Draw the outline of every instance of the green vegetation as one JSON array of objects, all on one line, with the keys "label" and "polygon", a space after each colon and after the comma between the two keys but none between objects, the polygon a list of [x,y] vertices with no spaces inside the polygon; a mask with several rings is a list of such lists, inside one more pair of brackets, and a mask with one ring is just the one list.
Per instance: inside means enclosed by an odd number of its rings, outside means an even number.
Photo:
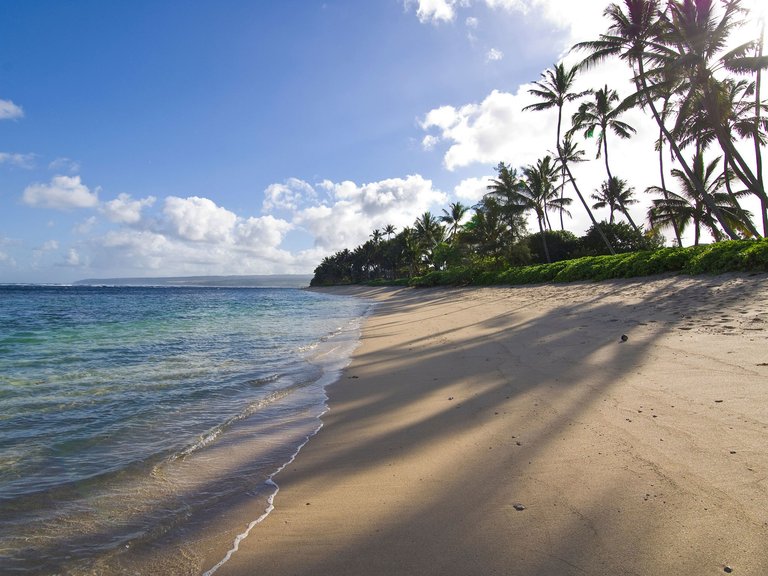
[{"label": "green vegetation", "polygon": [[[694,274],[768,270],[768,201],[763,178],[762,152],[767,143],[768,105],[761,95],[762,72],[768,67],[768,57],[763,54],[763,31],[755,31],[753,40],[737,44],[735,38],[750,29],[751,19],[741,0],[626,0],[608,5],[604,13],[610,27],[595,40],[576,44],[572,50],[586,55],[580,64],[570,68],[559,62],[541,75],[528,91],[539,100],[523,109],[534,113],[557,109],[556,153],[543,154],[537,162],[526,166],[500,161],[482,200],[471,208],[455,202],[439,218],[427,211],[398,233],[393,224],[373,231],[369,240],[353,250],[346,249],[324,259],[316,269],[312,286],[369,282],[415,286],[511,284],[622,278],[670,272]],[[632,185],[611,171],[609,138],[631,139],[636,130],[619,117],[634,107],[652,116],[658,127],[658,166],[659,184],[644,191],[653,195],[645,224],[635,223],[626,207],[637,203]],[[577,93],[572,90],[577,74],[610,58],[621,59],[637,91],[623,98],[608,85]],[[591,207],[571,170],[586,158],[575,139],[579,134],[595,143],[596,157],[604,160],[606,180],[593,187]],[[593,226],[580,238],[565,230],[564,218],[577,206],[586,211]],[[580,103],[568,129],[563,128],[563,106],[571,101]],[[665,249],[661,230],[670,230],[675,236],[675,247]],[[681,234],[692,227],[695,245],[682,248]],[[755,216],[741,206],[749,198],[759,202],[759,213]],[[664,158],[669,153],[676,165],[667,179]],[[527,214],[534,216],[538,231],[531,235],[527,229]],[[609,219],[599,222],[592,211],[608,209]],[[702,231],[716,240],[713,245],[700,245]],[[550,213],[558,217],[561,230],[553,229]],[[574,190],[578,203],[566,194]]]}]

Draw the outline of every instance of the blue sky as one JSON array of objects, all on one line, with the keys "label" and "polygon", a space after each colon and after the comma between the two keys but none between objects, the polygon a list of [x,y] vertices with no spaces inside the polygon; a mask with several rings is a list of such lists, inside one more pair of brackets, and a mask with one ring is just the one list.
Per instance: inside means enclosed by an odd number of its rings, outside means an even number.
[{"label": "blue sky", "polygon": [[[520,112],[531,101],[525,89],[575,41],[594,37],[603,29],[601,0],[365,0],[197,1],[3,0],[0,21],[0,282],[67,282],[88,277],[296,273],[311,273],[323,256],[363,242],[374,228],[391,223],[402,229],[427,209],[437,213],[457,199],[469,205],[478,199],[499,160],[523,166],[553,149],[556,114]],[[654,128],[638,115],[633,143],[617,143],[614,172],[630,180],[639,191],[652,184]],[[584,87],[610,81],[621,90],[628,74],[617,64],[583,77]],[[585,189],[594,190],[604,178],[600,161],[580,167]],[[568,228],[582,233],[587,218],[576,208]]]}]

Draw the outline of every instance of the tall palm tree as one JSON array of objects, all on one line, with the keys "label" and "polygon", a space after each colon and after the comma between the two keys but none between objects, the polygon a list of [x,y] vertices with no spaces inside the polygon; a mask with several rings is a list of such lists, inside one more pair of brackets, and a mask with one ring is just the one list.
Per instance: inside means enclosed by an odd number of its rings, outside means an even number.
[{"label": "tall palm tree", "polygon": [[612,246],[583,196],[570,169],[570,164],[574,164],[583,162],[584,151],[579,149],[576,144],[572,141],[572,134],[566,134],[561,145],[558,146],[560,153],[560,160],[567,174],[568,178],[584,208],[588,214],[595,228],[606,245],[610,254],[615,255],[615,251]]},{"label": "tall palm tree", "polygon": [[384,228],[383,233],[388,236],[387,237],[389,240],[395,234],[396,228],[395,226],[391,224],[387,224]]},{"label": "tall palm tree", "polygon": [[[558,111],[558,116],[556,136],[556,146],[558,150],[558,160],[560,156],[559,146],[561,138],[562,114],[565,103],[577,100],[591,91],[571,92],[578,69],[577,67],[566,68],[563,63],[559,63],[541,73],[542,80],[534,82],[534,88],[528,89],[529,93],[539,98],[539,102],[523,107],[523,111],[531,110],[536,111],[548,110],[556,107]],[[565,168],[561,161],[561,197],[563,196],[565,187]],[[560,225],[564,230],[563,214],[561,212]]]},{"label": "tall palm tree", "polygon": [[[756,86],[754,82],[728,78],[715,82],[719,84],[718,97],[721,101],[718,107],[723,116],[716,120],[729,135],[729,139],[736,137],[747,138],[754,137],[763,147],[766,143],[766,130],[768,123],[763,119],[755,118],[752,99]],[[686,116],[678,119],[678,131],[681,135],[681,143],[685,145],[692,144],[705,147],[718,140],[713,120],[706,110],[690,110]],[[738,206],[738,199],[732,191],[730,181],[735,173],[743,183],[745,178],[738,165],[732,161],[727,146],[723,151],[724,158],[723,167],[726,188],[734,203]],[[744,220],[752,236],[757,237],[761,236],[749,218]],[[761,111],[768,110],[764,103],[757,108]]]},{"label": "tall palm tree", "polygon": [[[674,44],[668,41],[669,20],[660,9],[661,0],[623,0],[625,12],[619,4],[612,3],[605,9],[604,14],[610,23],[607,34],[601,34],[598,40],[578,43],[572,49],[588,51],[588,56],[581,62],[580,67],[590,67],[616,55],[629,64],[639,88],[636,98],[648,107],[682,169],[692,182],[696,181],[695,174],[658,109],[655,99],[659,91],[668,91],[670,82],[677,82],[672,74],[660,74],[656,72],[680,57]],[[699,190],[706,204],[729,236],[733,238],[739,237],[721,214],[714,200],[703,190]],[[646,70],[646,62],[652,66],[651,72]]]},{"label": "tall palm tree", "polygon": [[469,207],[464,205],[460,202],[455,202],[450,204],[450,211],[443,209],[443,215],[438,219],[442,222],[448,225],[448,238],[452,243],[455,239],[462,220],[469,210]]},{"label": "tall palm tree", "polygon": [[744,26],[746,11],[740,0],[721,1],[722,9],[718,12],[714,0],[674,0],[669,2],[669,16],[664,20],[665,26],[661,39],[667,44],[675,47],[677,54],[664,62],[665,67],[678,77],[681,89],[677,127],[685,123],[691,115],[700,115],[703,111],[719,144],[736,175],[761,200],[764,234],[768,234],[768,199],[762,181],[741,153],[729,128],[729,121],[732,111],[726,96],[727,86],[719,77],[723,71],[737,74],[757,70],[766,65],[750,54],[755,45],[754,41],[745,42],[734,48],[730,47],[733,32]]},{"label": "tall palm tree", "polygon": [[596,192],[590,196],[597,202],[591,208],[596,209],[609,208],[609,223],[614,224],[614,213],[617,211],[624,213],[626,205],[638,204],[637,200],[633,198],[634,188],[627,186],[627,181],[618,177],[614,177],[609,180],[604,181]]},{"label": "tall palm tree", "polygon": [[488,187],[490,193],[501,200],[508,213],[519,214],[528,210],[533,210],[536,216],[547,262],[551,261],[544,228],[550,228],[546,214],[550,210],[566,211],[566,206],[571,202],[571,198],[559,198],[555,184],[557,176],[557,167],[552,161],[551,156],[547,156],[533,165],[529,165],[522,169],[522,178],[518,177],[515,170],[511,169],[502,162],[497,166],[498,178],[492,179]]},{"label": "tall palm tree", "polygon": [[[583,102],[572,118],[572,131],[583,130],[585,138],[591,138],[598,130],[597,141],[597,151],[596,158],[603,156],[609,182],[613,179],[608,158],[608,133],[612,132],[622,139],[629,139],[636,131],[631,125],[619,120],[619,116],[625,112],[628,108],[627,104],[613,105],[619,102],[619,97],[617,92],[606,85],[594,93],[594,100]],[[634,222],[623,204],[620,207],[633,228],[639,232],[639,228]]]},{"label": "tall palm tree", "polygon": [[[702,228],[707,229],[717,241],[724,238],[717,221],[699,191],[703,188],[716,202],[721,212],[733,227],[746,230],[743,221],[744,212],[723,189],[725,184],[725,174],[718,169],[719,157],[706,164],[703,153],[700,149],[694,156],[692,161],[697,181],[693,182],[684,171],[675,168],[670,172],[680,185],[680,194],[668,191],[665,197],[653,200],[648,212],[649,223],[654,228],[661,228],[671,225],[674,219],[682,233],[690,223],[694,225],[694,244],[698,246]],[[662,192],[658,186],[648,187],[647,192]]]}]

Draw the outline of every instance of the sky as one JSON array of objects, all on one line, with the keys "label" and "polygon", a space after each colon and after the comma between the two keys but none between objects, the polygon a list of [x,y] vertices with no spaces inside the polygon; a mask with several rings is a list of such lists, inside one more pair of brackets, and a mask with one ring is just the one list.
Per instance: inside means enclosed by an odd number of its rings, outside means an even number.
[{"label": "sky", "polygon": [[[470,206],[480,199],[500,160],[517,167],[533,163],[555,148],[556,112],[522,112],[534,99],[527,92],[545,69],[564,58],[573,63],[579,58],[567,52],[575,42],[594,38],[607,27],[601,13],[608,3],[600,0],[239,0],[133,0],[127,3],[98,0],[0,0],[0,283],[66,283],[85,278],[311,273],[324,256],[364,243],[374,229],[392,224],[400,231],[428,209],[438,215],[454,201]],[[659,183],[657,158],[652,146],[658,130],[641,111],[630,111],[623,119],[638,129],[631,141],[610,140],[611,172],[629,181],[641,203],[631,209],[634,219],[643,221],[650,197],[642,191]],[[580,76],[577,89],[598,88],[607,83],[625,97],[630,92],[629,70],[615,62]],[[582,141],[588,160],[573,171],[583,191],[591,194],[607,176],[591,141]],[[574,203],[565,227],[580,235],[590,226],[586,212]]]}]

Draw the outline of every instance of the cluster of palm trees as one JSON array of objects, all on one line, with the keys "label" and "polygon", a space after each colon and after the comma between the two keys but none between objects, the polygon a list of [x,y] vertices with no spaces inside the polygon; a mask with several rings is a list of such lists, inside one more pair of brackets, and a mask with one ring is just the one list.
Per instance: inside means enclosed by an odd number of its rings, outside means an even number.
[{"label": "cluster of palm trees", "polygon": [[[448,266],[472,258],[502,259],[511,264],[521,259],[520,246],[526,235],[525,216],[529,211],[535,214],[545,261],[551,261],[547,239],[552,237],[551,213],[559,215],[561,231],[573,201],[566,191],[572,188],[592,222],[590,233],[599,235],[606,253],[614,253],[616,215],[623,217],[636,235],[647,237],[669,228],[679,246],[685,229],[693,225],[697,245],[704,230],[716,240],[759,237],[768,235],[768,200],[763,179],[762,154],[768,129],[768,106],[761,96],[762,71],[768,67],[768,57],[763,54],[763,27],[745,42],[735,42],[752,22],[742,0],[626,0],[609,5],[604,12],[610,26],[598,39],[576,44],[571,50],[585,54],[582,61],[571,68],[560,62],[544,72],[529,92],[538,100],[523,110],[539,111],[558,110],[555,152],[519,169],[501,161],[483,199],[474,207],[471,218],[462,224],[470,209],[456,202],[438,218],[428,212],[396,235],[392,225],[373,233],[371,239],[354,251],[346,250],[325,260],[318,270],[337,270],[342,276],[356,280],[416,273],[430,267]],[[631,108],[639,108],[652,116],[658,127],[659,184],[645,190],[655,195],[647,211],[647,230],[633,220],[627,206],[637,203],[632,186],[613,173],[609,159],[609,138],[631,139],[636,130],[620,118]],[[626,64],[635,92],[623,98],[607,85],[596,90],[573,91],[579,72],[616,57]],[[586,139],[596,138],[596,157],[604,160],[606,179],[587,200],[570,169],[585,157],[576,140],[579,133]],[[568,128],[564,129],[563,109],[567,103],[579,103]],[[756,198],[760,207],[756,220],[741,204],[748,198]],[[609,208],[610,220],[598,223],[592,210]],[[667,154],[674,164],[671,182],[665,176]]]}]

